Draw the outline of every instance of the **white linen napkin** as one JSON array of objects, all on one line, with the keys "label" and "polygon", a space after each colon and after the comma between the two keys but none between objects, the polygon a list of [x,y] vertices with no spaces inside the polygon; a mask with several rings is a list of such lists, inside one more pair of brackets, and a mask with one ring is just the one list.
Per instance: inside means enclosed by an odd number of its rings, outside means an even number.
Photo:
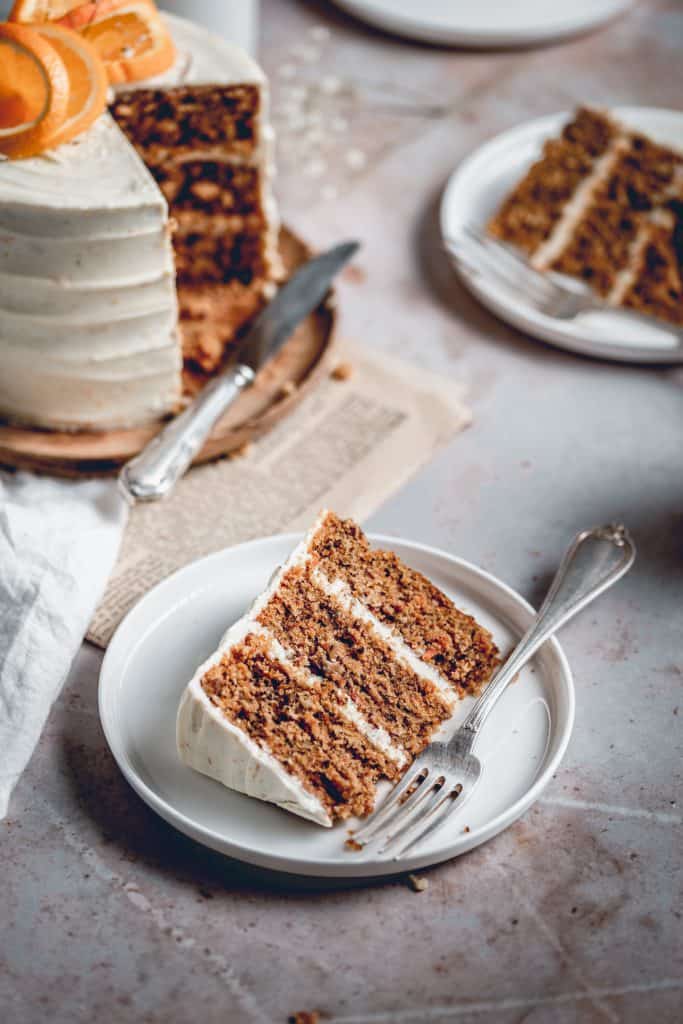
[{"label": "white linen napkin", "polygon": [[115,562],[127,517],[127,507],[113,480],[67,481],[46,478],[20,473],[0,473],[0,820],[6,816],[12,790],[32,755],[54,700],[60,691]]}]

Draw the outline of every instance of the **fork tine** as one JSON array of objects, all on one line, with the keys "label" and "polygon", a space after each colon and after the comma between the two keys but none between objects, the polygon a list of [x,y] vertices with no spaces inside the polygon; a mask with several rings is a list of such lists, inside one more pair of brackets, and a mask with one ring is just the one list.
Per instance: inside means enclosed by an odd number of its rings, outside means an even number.
[{"label": "fork tine", "polygon": [[539,302],[546,302],[551,300],[555,293],[555,286],[523,259],[510,251],[505,245],[496,239],[484,236],[471,226],[467,225],[464,230],[468,238],[477,245],[483,257],[488,260],[489,266],[493,266],[495,272],[501,274],[505,271],[509,271],[518,288],[523,281],[524,287],[532,291]]},{"label": "fork tine", "polygon": [[470,237],[469,249],[464,248],[458,243],[454,244],[450,243],[452,252],[462,263],[467,264],[476,272],[481,273],[483,268],[485,274],[492,278],[501,282],[507,287],[518,292],[522,290],[526,291],[535,305],[545,304],[547,297],[540,294],[533,284],[527,285],[527,281],[519,267],[512,268],[502,261],[498,260],[479,239]]},{"label": "fork tine", "polygon": [[391,828],[390,838],[404,831],[411,826],[409,822],[421,820],[424,815],[423,803],[430,804],[430,796],[438,795],[446,782],[444,775],[438,775],[432,780],[432,776],[428,779],[407,799],[399,804],[389,816],[383,821],[379,827],[373,830],[371,840],[376,839],[378,830],[385,832]]},{"label": "fork tine", "polygon": [[424,798],[416,814],[401,815],[400,820],[393,819],[393,829],[385,838],[382,846],[379,851],[380,855],[385,853],[394,843],[417,828],[429,817],[443,797],[443,791],[448,782],[442,774],[431,786],[425,788]]},{"label": "fork tine", "polygon": [[461,802],[463,791],[462,787],[459,783],[456,787],[450,788],[437,805],[433,807],[429,814],[420,820],[425,827],[415,835],[410,838],[407,843],[394,854],[394,859],[401,857],[411,850],[418,844],[442,827],[446,820],[456,813],[460,812],[470,794],[471,790],[467,791]]},{"label": "fork tine", "polygon": [[535,267],[500,240],[480,233],[468,225],[465,229],[471,238],[490,251],[496,251],[496,258],[502,260],[508,266],[522,273],[525,280],[534,285],[546,295],[550,296],[555,292],[557,286]]},{"label": "fork tine", "polygon": [[[354,841],[363,845],[368,842],[378,828],[393,818],[394,810],[401,809],[401,800],[414,785],[418,791],[427,778],[429,770],[425,765],[416,772],[409,772],[391,791],[380,805],[370,816],[359,830],[352,837]],[[411,793],[404,802],[410,799],[415,793]]]}]

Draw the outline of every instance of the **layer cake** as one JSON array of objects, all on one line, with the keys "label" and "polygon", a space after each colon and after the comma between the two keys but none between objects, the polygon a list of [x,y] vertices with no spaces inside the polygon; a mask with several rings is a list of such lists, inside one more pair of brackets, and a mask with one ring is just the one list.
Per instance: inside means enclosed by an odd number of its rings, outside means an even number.
[{"label": "layer cake", "polygon": [[166,17],[178,50],[174,67],[157,78],[118,88],[110,109],[82,136],[40,156],[0,164],[0,416],[46,428],[99,429],[136,426],[170,413],[219,366],[227,349],[272,291],[280,272],[277,250],[278,219],[271,190],[273,142],[267,114],[267,81],[258,67],[243,51],[182,18]]}]

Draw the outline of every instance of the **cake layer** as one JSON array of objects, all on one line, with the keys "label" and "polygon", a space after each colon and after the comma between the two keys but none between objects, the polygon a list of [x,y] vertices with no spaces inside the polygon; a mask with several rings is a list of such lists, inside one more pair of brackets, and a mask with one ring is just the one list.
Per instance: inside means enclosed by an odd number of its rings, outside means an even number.
[{"label": "cake layer", "polygon": [[226,351],[242,329],[250,322],[263,305],[265,297],[259,284],[246,285],[235,279],[227,284],[187,285],[181,282],[177,287],[182,335],[182,347],[185,364],[185,390],[190,391],[221,365]]},{"label": "cake layer", "polygon": [[367,813],[373,807],[375,786],[382,777],[394,778],[397,773],[396,764],[368,741],[344,710],[334,687],[317,678],[305,678],[290,665],[274,657],[269,639],[255,634],[247,634],[202,675],[200,685],[209,700],[236,726],[247,734],[251,740],[263,748],[299,780],[307,791],[315,796],[332,819]]},{"label": "cake layer", "polygon": [[665,199],[674,179],[677,167],[683,168],[683,159],[667,147],[661,146],[639,135],[626,136],[605,181],[599,183],[585,209],[574,225],[566,244],[553,259],[545,261],[553,270],[586,280],[600,295],[608,296],[619,275],[629,265],[633,243],[647,214]]},{"label": "cake layer", "polygon": [[660,318],[677,325],[683,325],[683,201],[671,201],[669,210],[656,212],[643,227],[635,255],[630,282],[624,289],[619,301],[625,306]]},{"label": "cake layer", "polygon": [[335,598],[324,593],[303,568],[293,568],[284,575],[276,592],[257,616],[257,621],[280,642],[293,662],[314,675],[329,681],[349,698],[372,725],[385,731],[394,743],[413,756],[422,750],[434,731],[451,714],[451,707],[445,703],[433,683],[413,671],[369,625],[355,617]]},{"label": "cake layer", "polygon": [[610,146],[617,129],[610,119],[599,112],[583,108],[577,112],[574,119],[564,127],[560,139],[551,139],[545,143],[541,157],[512,191],[487,227],[490,233],[532,254],[547,240],[560,220],[565,206],[582,182],[589,177]]},{"label": "cake layer", "polygon": [[396,632],[421,660],[435,667],[457,692],[474,694],[479,691],[497,662],[497,650],[489,634],[470,616],[458,610],[449,599],[424,576],[403,564],[392,551],[372,550],[359,527],[351,521],[328,514],[311,544],[312,561],[330,580],[341,579],[357,599],[363,602],[378,620]]},{"label": "cake layer", "polygon": [[148,165],[161,165],[184,154],[205,148],[229,147],[233,159],[247,162],[254,158],[258,147],[258,120],[260,112],[261,92],[259,85],[239,83],[183,86],[161,89],[140,88],[118,94],[112,106],[112,114]]},{"label": "cake layer", "polygon": [[263,81],[234,83],[221,79],[216,84],[204,85],[184,80],[174,88],[140,89],[119,94],[112,107],[113,114],[147,164],[168,201],[174,226],[173,244],[180,305],[186,391],[191,392],[205,374],[213,372],[221,364],[245,323],[261,308],[279,270],[274,231],[273,203],[270,193],[270,138],[262,117],[265,95]]}]

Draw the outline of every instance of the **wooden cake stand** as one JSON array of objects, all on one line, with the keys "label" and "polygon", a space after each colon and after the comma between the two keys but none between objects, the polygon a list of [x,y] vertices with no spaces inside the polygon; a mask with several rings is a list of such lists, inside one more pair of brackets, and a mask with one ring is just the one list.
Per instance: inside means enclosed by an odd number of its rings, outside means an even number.
[{"label": "wooden cake stand", "polygon": [[[262,435],[295,408],[321,377],[331,369],[336,321],[334,302],[328,298],[298,328],[279,354],[258,376],[254,385],[245,391],[219,422],[195,460],[199,463],[229,454]],[[159,429],[157,425],[99,432],[68,432],[25,428],[0,421],[0,464],[67,477],[113,473],[126,461],[141,450]],[[312,255],[302,240],[286,228],[280,232],[280,250],[287,272],[291,273]]]}]

